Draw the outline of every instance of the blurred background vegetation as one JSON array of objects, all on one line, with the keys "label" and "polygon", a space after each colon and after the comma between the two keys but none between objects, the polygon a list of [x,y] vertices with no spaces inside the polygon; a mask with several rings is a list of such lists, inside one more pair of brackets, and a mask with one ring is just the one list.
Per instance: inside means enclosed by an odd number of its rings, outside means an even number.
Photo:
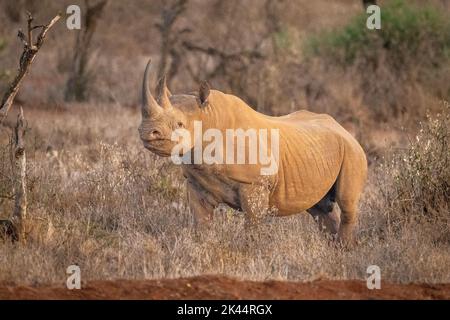
[{"label": "blurred background vegetation", "polygon": [[450,45],[450,18],[448,13],[429,3],[420,4],[409,1],[396,0],[387,2],[382,8],[382,29],[376,32],[365,27],[367,16],[363,14],[357,15],[345,26],[336,30],[322,32],[321,34],[309,38],[305,47],[308,57],[319,57],[329,63],[338,65],[345,70],[356,69],[361,76],[360,83],[365,103],[379,116],[385,117],[396,116],[403,112],[414,112],[411,106],[402,105],[402,96],[408,94],[406,86],[420,85],[434,96],[446,99],[450,96],[450,75],[449,71]]},{"label": "blurred background vegetation", "polygon": [[164,73],[168,74],[170,87],[175,92],[196,90],[199,81],[206,79],[217,89],[238,95],[256,109],[267,114],[279,115],[301,109],[330,113],[340,121],[351,123],[357,129],[373,122],[390,123],[393,119],[400,121],[404,126],[415,125],[436,102],[450,97],[450,0],[413,1],[395,0],[377,1],[381,8],[382,30],[369,30],[365,26],[368,15],[365,10],[365,1],[354,0],[324,1],[281,1],[267,0],[231,1],[173,0],[139,0],[128,3],[113,0],[41,1],[21,0],[17,1],[1,0],[0,61],[0,87],[4,87],[16,67],[20,45],[16,38],[17,29],[24,27],[26,10],[32,11],[37,22],[43,22],[59,11],[64,12],[69,4],[79,4],[82,12],[82,30],[67,30],[64,21],[52,33],[17,101],[46,106],[51,105],[65,106],[69,102],[103,102],[129,106],[138,106],[140,83],[145,62],[151,56],[156,64],[155,80]]}]

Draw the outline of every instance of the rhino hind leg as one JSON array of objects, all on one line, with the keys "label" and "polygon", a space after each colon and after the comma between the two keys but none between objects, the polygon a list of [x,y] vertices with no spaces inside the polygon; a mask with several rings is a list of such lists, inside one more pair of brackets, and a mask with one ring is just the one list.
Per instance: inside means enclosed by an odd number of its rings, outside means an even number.
[{"label": "rhino hind leg", "polygon": [[345,244],[347,243],[350,244],[353,240],[353,232],[355,228],[357,222],[358,214],[357,206],[357,202],[342,200],[338,202],[341,210],[341,222],[338,233],[338,241],[339,241]]},{"label": "rhino hind leg", "polygon": [[336,188],[334,184],[329,192],[315,205],[311,208],[307,210],[311,215],[317,222],[320,229],[329,233],[335,236],[338,232],[340,224],[340,217],[339,213],[337,209],[335,197],[336,197]]},{"label": "rhino hind leg", "polygon": [[351,244],[353,241],[353,232],[358,220],[358,205],[364,186],[367,174],[367,163],[365,157],[363,157],[354,155],[343,162],[339,176],[336,182],[336,200],[339,206],[341,213],[341,222],[338,233],[338,240],[345,244]]}]

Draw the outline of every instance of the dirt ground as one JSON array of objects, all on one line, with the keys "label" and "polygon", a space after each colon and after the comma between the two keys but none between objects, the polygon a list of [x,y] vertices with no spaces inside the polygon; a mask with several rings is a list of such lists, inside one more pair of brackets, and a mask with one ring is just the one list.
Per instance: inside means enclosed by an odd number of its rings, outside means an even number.
[{"label": "dirt ground", "polygon": [[62,285],[36,287],[32,286],[17,286],[13,284],[0,283],[0,299],[152,299],[450,299],[450,284],[413,284],[401,285],[382,282],[380,290],[368,290],[364,281],[356,280],[337,281],[333,280],[319,280],[304,283],[296,282],[271,281],[259,282],[240,280],[218,276],[199,276],[190,278],[151,280],[143,280],[92,281],[82,284],[82,290],[68,290]]}]

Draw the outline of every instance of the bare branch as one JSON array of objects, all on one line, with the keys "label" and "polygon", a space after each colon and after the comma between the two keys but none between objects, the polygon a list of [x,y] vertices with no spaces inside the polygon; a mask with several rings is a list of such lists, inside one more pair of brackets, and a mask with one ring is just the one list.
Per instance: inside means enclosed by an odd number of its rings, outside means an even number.
[{"label": "bare branch", "polygon": [[37,26],[33,26],[32,29],[33,30],[40,28],[45,28],[45,25],[35,25]]},{"label": "bare branch", "polygon": [[16,76],[5,93],[1,101],[0,108],[0,125],[4,121],[11,107],[19,89],[22,81],[24,77],[27,73],[38,51],[44,42],[46,36],[49,29],[61,18],[61,14],[59,14],[52,19],[49,24],[42,27],[42,30],[38,36],[36,44],[33,44],[32,34],[32,30],[36,28],[32,26],[33,17],[29,12],[27,23],[28,27],[27,32],[27,39],[25,39],[25,34],[19,30],[18,35],[19,38],[24,45],[23,53],[20,58],[18,74]]},{"label": "bare branch", "polygon": [[212,56],[216,56],[226,60],[233,60],[233,59],[237,60],[242,57],[246,57],[252,59],[260,59],[265,58],[263,54],[257,50],[243,50],[238,52],[232,53],[227,53],[213,47],[203,47],[186,41],[182,44],[188,50],[201,52]]},{"label": "bare branch", "polygon": [[28,28],[27,27],[28,33],[28,44],[32,47],[33,47],[32,30],[32,24],[33,18],[30,12],[27,12],[28,17],[27,22],[27,24]]},{"label": "bare branch", "polygon": [[61,14],[59,14],[53,18],[47,25],[43,27],[43,29],[39,35],[38,36],[36,46],[39,50],[42,45],[48,32],[61,17]]}]

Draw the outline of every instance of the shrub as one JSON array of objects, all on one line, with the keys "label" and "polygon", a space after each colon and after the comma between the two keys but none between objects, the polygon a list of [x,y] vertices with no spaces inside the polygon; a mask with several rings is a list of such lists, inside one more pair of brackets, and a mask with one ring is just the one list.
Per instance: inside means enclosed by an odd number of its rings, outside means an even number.
[{"label": "shrub", "polygon": [[421,117],[424,110],[420,107],[425,103],[423,97],[430,95],[442,99],[450,99],[450,86],[447,80],[449,76],[448,66],[450,59],[450,21],[447,15],[431,5],[415,5],[402,0],[389,2],[381,8],[381,30],[369,30],[366,26],[367,14],[363,13],[357,16],[348,24],[342,28],[331,31],[327,31],[307,39],[305,46],[305,56],[310,59],[315,57],[325,61],[329,65],[337,66],[356,75],[353,79],[359,86],[363,94],[364,102],[379,117],[384,120],[406,113],[417,113]]},{"label": "shrub", "polygon": [[444,235],[449,236],[450,232],[450,123],[450,105],[445,102],[443,111],[434,118],[429,116],[426,122],[422,124],[419,133],[406,149],[395,154],[389,162],[382,166],[382,171],[381,175],[386,178],[389,184],[382,184],[384,201],[383,206],[390,224],[395,227],[401,227],[410,222],[429,222],[443,227],[436,236]]},{"label": "shrub", "polygon": [[366,26],[367,14],[362,14],[357,16],[346,26],[335,31],[329,31],[309,39],[306,48],[309,54],[325,56],[345,66],[355,63],[358,57],[363,57],[366,62],[376,62],[381,50],[388,53],[390,66],[400,69],[404,63],[406,55],[425,62],[430,66],[442,65],[445,60],[450,57],[450,24],[447,17],[436,8],[431,6],[419,7],[401,0],[390,2],[382,8],[381,14],[382,24],[381,30],[369,30]]}]

